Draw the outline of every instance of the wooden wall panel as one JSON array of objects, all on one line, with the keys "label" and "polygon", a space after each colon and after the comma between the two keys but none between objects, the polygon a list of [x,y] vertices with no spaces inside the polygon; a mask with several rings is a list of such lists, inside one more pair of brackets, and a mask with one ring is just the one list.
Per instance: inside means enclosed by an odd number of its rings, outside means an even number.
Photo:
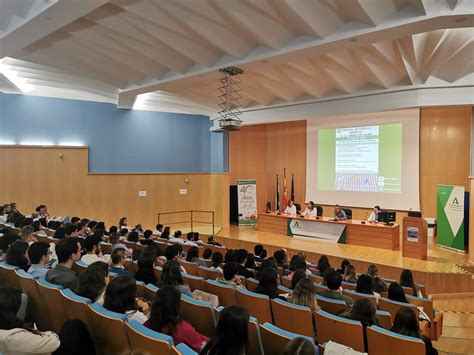
[{"label": "wooden wall panel", "polygon": [[[173,174],[88,174],[88,148],[42,147],[0,147],[0,202],[15,201],[23,213],[30,213],[40,203],[47,204],[51,213],[60,215],[66,214],[99,219],[105,221],[108,225],[117,224],[120,217],[127,216],[130,224],[142,223],[146,228],[153,228],[157,222],[157,212],[167,212],[193,209],[198,210],[212,210],[216,212],[216,224],[220,226],[228,225],[228,193],[222,193],[228,190],[228,174],[210,174],[206,173],[190,174],[183,173]],[[147,191],[147,197],[137,197],[140,190]],[[188,195],[180,195],[178,190],[186,188]],[[59,153],[63,155],[62,159],[59,158]],[[188,179],[189,183],[184,182]]]},{"label": "wooden wall panel", "polygon": [[463,185],[468,191],[471,160],[471,133],[472,107],[437,107],[435,108],[421,108],[420,113],[420,202],[423,213],[428,216],[436,217],[436,184],[444,184]]},{"label": "wooden wall panel", "polygon": [[267,190],[267,125],[256,125],[254,126],[245,126],[239,131],[230,132],[229,137],[229,179],[231,185],[235,185],[238,179],[256,179],[257,183],[257,198],[258,210],[264,210],[267,199],[268,201]]}]

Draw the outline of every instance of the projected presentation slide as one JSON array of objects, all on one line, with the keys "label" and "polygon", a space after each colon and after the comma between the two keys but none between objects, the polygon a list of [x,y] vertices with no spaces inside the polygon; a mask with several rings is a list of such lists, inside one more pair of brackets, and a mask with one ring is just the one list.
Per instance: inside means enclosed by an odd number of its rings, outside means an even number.
[{"label": "projected presentation slide", "polygon": [[321,190],[401,193],[402,139],[402,123],[392,124],[322,129],[318,129],[318,189]]}]

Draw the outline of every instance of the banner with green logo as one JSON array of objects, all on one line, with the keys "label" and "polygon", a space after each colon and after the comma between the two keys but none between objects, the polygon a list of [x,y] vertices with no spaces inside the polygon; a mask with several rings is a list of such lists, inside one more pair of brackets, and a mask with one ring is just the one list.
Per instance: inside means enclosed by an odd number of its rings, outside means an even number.
[{"label": "banner with green logo", "polygon": [[438,245],[444,246],[462,251],[466,251],[464,235],[464,186],[438,185],[437,188],[437,241]]},{"label": "banner with green logo", "polygon": [[239,225],[255,225],[257,222],[257,203],[256,184],[256,180],[237,180],[238,200],[238,205]]}]

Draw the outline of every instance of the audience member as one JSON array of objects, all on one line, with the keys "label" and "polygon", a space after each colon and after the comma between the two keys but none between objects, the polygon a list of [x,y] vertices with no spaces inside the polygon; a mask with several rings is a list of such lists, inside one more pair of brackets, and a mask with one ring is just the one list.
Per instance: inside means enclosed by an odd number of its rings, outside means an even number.
[{"label": "audience member", "polygon": [[312,281],[307,277],[305,277],[298,281],[292,293],[288,296],[288,302],[298,305],[305,306],[311,308],[312,312],[319,310],[316,301],[316,289]]},{"label": "audience member", "polygon": [[256,270],[257,266],[255,262],[255,259],[254,254],[250,253],[247,255],[247,259],[245,264],[245,268],[253,270]]},{"label": "audience member", "polygon": [[175,243],[183,244],[184,242],[184,240],[180,237],[182,236],[182,232],[180,230],[176,230],[173,236],[169,238],[169,241]]},{"label": "audience member", "polygon": [[186,240],[182,243],[185,245],[193,246],[197,247],[198,245],[198,244],[194,242],[194,234],[193,232],[189,232],[188,234],[187,232]]},{"label": "audience member", "polygon": [[349,265],[346,266],[344,271],[343,274],[343,281],[350,283],[356,283],[358,279],[357,279],[355,267],[354,266],[349,264]]},{"label": "audience member", "polygon": [[65,226],[65,231],[66,237],[78,237],[79,235],[79,230],[78,226],[75,225],[71,223],[70,223]]},{"label": "audience member", "polygon": [[208,239],[207,244],[217,246],[219,246],[220,248],[221,244],[214,240],[214,236],[210,235],[209,237],[208,235]]},{"label": "audience member", "polygon": [[245,267],[245,265],[247,258],[248,252],[244,249],[240,249],[235,252],[235,255],[236,261],[239,266],[238,274],[245,277],[246,278],[250,278],[255,277],[255,273],[253,271],[249,270]]},{"label": "audience member", "polygon": [[267,268],[262,271],[259,280],[259,284],[255,292],[260,294],[267,295],[270,299],[279,298],[285,300],[287,300],[283,297],[279,296],[278,291],[278,273],[276,269],[272,268]]},{"label": "audience member", "polygon": [[15,266],[27,272],[30,266],[29,260],[26,255],[28,248],[28,243],[20,240],[17,240],[11,244],[7,251],[5,262],[10,265]]},{"label": "audience member", "polygon": [[256,246],[255,244],[254,251],[255,261],[258,262],[262,262],[263,260],[263,258],[261,258],[261,254],[263,253],[264,249],[263,245],[259,244],[257,244]]},{"label": "audience member", "polygon": [[124,264],[126,260],[126,253],[125,249],[121,248],[118,248],[114,249],[111,255],[111,264],[109,270],[109,271],[119,276],[125,275],[129,275],[129,271],[125,269]]},{"label": "audience member", "polygon": [[31,263],[31,265],[28,270],[29,274],[36,278],[44,278],[48,270],[49,270],[47,266],[50,260],[51,253],[49,244],[44,242],[34,242],[28,249],[28,257]]},{"label": "audience member", "polygon": [[226,253],[224,259],[225,262],[234,262],[236,261],[235,252],[233,249],[228,249]]},{"label": "audience member", "polygon": [[151,238],[153,232],[150,230],[145,230],[145,232],[143,234],[144,239],[140,240],[140,244],[145,245],[152,246],[156,245],[156,244]]},{"label": "audience member", "polygon": [[336,271],[337,272],[334,268],[330,267],[328,268],[324,271],[324,272],[322,276],[323,276],[323,278],[322,285],[327,286],[327,275],[333,271]]},{"label": "audience member", "polygon": [[151,284],[156,285],[158,280],[155,275],[154,269],[156,258],[156,254],[151,252],[144,252],[139,256],[137,264],[138,264],[138,269],[135,274],[135,278],[137,281],[141,281],[147,284]]},{"label": "audience member", "polygon": [[33,243],[38,241],[34,235],[34,229],[31,225],[27,225],[22,228],[20,234],[21,240],[29,244],[30,245]]},{"label": "audience member", "polygon": [[138,232],[134,231],[132,231],[128,233],[127,237],[127,241],[131,243],[138,243],[139,241],[139,236]]},{"label": "audience member", "polygon": [[380,293],[374,292],[373,281],[368,275],[362,274],[358,278],[355,290],[356,292],[364,294],[373,295],[376,297],[377,303],[381,297]]},{"label": "audience member", "polygon": [[161,224],[157,224],[156,226],[156,230],[155,230],[154,234],[160,237],[163,231],[163,227],[165,227]]},{"label": "audience member", "polygon": [[220,313],[220,316],[213,336],[200,353],[200,355],[238,355],[249,354],[247,349],[249,340],[248,333],[248,329],[249,315],[247,310],[240,306],[235,305],[223,309]]},{"label": "audience member", "polygon": [[84,246],[86,254],[82,256],[81,261],[87,265],[89,265],[95,262],[100,261],[104,262],[108,264],[110,261],[110,255],[103,255],[100,245],[100,237],[95,234],[84,239]]},{"label": "audience member", "polygon": [[290,341],[289,341],[284,350],[283,355],[314,355],[318,354],[313,343],[309,340],[306,338],[300,337],[296,337],[298,338],[294,338]]},{"label": "audience member", "polygon": [[55,232],[53,236],[54,239],[62,239],[67,237],[66,234],[66,229],[63,227],[58,227]]},{"label": "audience member", "polygon": [[326,274],[326,279],[328,290],[321,290],[316,293],[321,296],[332,299],[341,300],[345,301],[348,306],[350,306],[354,303],[353,299],[347,296],[342,294],[341,291],[342,275],[333,269]]},{"label": "audience member", "polygon": [[296,254],[291,258],[289,266],[289,270],[293,272],[288,277],[292,277],[295,271],[300,269],[305,271],[306,275],[310,275],[312,271],[308,270],[307,271],[307,267],[306,263],[300,255]]},{"label": "audience member", "polygon": [[409,303],[406,297],[403,289],[398,283],[394,282],[392,283],[391,283],[388,289],[388,298],[393,301],[405,303]]},{"label": "audience member", "polygon": [[60,345],[60,341],[59,336],[50,331],[42,332],[29,327],[17,317],[21,304],[21,291],[10,287],[0,287],[0,353],[7,354],[36,354],[34,353],[48,354],[54,352]]},{"label": "audience member", "polygon": [[375,277],[374,279],[373,277],[374,292],[376,292],[380,294],[383,292],[387,292],[388,290],[387,284],[384,280],[379,277]]},{"label": "audience member", "polygon": [[194,232],[193,235],[193,239],[194,243],[196,243],[198,245],[204,244],[203,243],[200,239],[200,233],[198,232]]},{"label": "audience member", "polygon": [[135,231],[139,233],[139,234],[143,234],[144,232],[141,224],[137,224],[137,226],[136,224],[134,229],[133,227],[133,231]]},{"label": "audience member", "polygon": [[155,331],[172,336],[175,344],[183,343],[187,345],[195,351],[199,351],[204,347],[208,340],[206,336],[202,335],[189,323],[182,319],[180,307],[180,293],[175,287],[169,286],[163,286],[157,291],[155,299],[151,308],[150,318],[143,325]]},{"label": "audience member", "polygon": [[120,235],[117,233],[111,233],[109,236],[109,243],[112,244],[112,249],[114,250],[120,248],[120,249],[124,249],[128,255],[132,255],[133,254],[133,250],[130,248],[129,248],[124,244],[120,242]]},{"label": "audience member", "polygon": [[272,257],[271,257],[267,259],[264,259],[256,273],[256,278],[259,279],[262,272],[267,268],[272,268],[276,270],[274,271],[278,271],[278,267],[274,258]]},{"label": "audience member", "polygon": [[202,259],[206,260],[210,260],[212,255],[213,254],[212,249],[208,248],[205,248],[202,255]]},{"label": "audience member", "polygon": [[281,250],[276,250],[273,255],[278,267],[280,267],[284,269],[288,269],[289,267],[288,260],[288,256],[285,250],[283,249],[279,249]]},{"label": "audience member", "polygon": [[372,279],[376,277],[379,277],[379,273],[378,268],[376,265],[372,264],[368,267],[367,275],[369,275]]},{"label": "audience member", "polygon": [[404,287],[411,288],[413,292],[413,295],[416,297],[422,298],[423,296],[420,290],[414,281],[413,275],[411,271],[407,269],[403,270],[400,276],[400,286]]},{"label": "audience member", "polygon": [[140,307],[136,299],[136,281],[131,275],[125,275],[114,278],[109,284],[106,290],[104,298],[104,308],[114,312],[126,314],[129,320],[134,320],[141,324],[143,324],[147,319],[144,313],[139,309],[145,305],[145,303],[140,301]]},{"label": "audience member", "polygon": [[101,261],[97,261],[89,265],[87,269],[79,276],[79,283],[80,285],[77,294],[83,297],[90,299],[92,303],[97,302],[103,306],[104,300],[104,296],[105,292],[110,280],[109,275],[109,269],[107,264]]},{"label": "audience member", "polygon": [[186,261],[189,262],[197,263],[199,265],[205,266],[205,262],[199,258],[199,250],[197,246],[193,246],[189,248],[189,249],[186,256]]},{"label": "audience member", "polygon": [[436,349],[432,345],[431,340],[427,337],[421,334],[419,322],[415,313],[413,310],[407,307],[401,307],[396,314],[394,322],[391,331],[402,335],[409,336],[421,339],[425,343],[425,347],[426,355],[437,355],[438,353]]},{"label": "audience member", "polygon": [[169,240],[170,238],[170,233],[169,229],[165,229],[168,228],[167,226],[163,231],[160,236],[161,239],[164,239]]},{"label": "audience member", "polygon": [[365,352],[368,352],[368,346],[366,328],[378,324],[376,317],[376,310],[372,303],[371,303],[369,299],[365,298],[361,298],[356,301],[353,305],[349,313],[348,318],[353,320],[360,321],[362,325],[363,329],[364,343]]},{"label": "audience member", "polygon": [[299,269],[294,272],[292,277],[291,278],[291,289],[293,289],[294,290],[298,282],[302,279],[306,277],[307,277],[305,270],[301,269]]},{"label": "audience member", "polygon": [[118,227],[116,226],[112,226],[109,228],[109,232],[108,234],[109,236],[114,233],[118,233]]},{"label": "audience member", "polygon": [[341,263],[341,267],[336,271],[343,275],[344,275],[346,268],[346,267],[350,265],[350,262],[348,260],[344,259]]},{"label": "audience member", "polygon": [[216,269],[222,272],[222,269],[220,265],[221,265],[224,259],[222,253],[218,252],[214,252],[211,260],[212,264],[210,268],[212,269]]},{"label": "audience member", "polygon": [[192,297],[191,291],[188,285],[184,284],[182,276],[180,267],[177,261],[173,260],[169,260],[163,267],[160,280],[158,283],[158,287],[168,286],[172,286],[176,288],[180,292]]},{"label": "audience member", "polygon": [[58,258],[58,263],[55,268],[49,270],[46,274],[45,279],[49,282],[63,286],[64,288],[68,288],[75,292],[79,289],[79,282],[77,274],[71,269],[75,262],[80,260],[81,254],[81,246],[79,242],[79,238],[67,238],[59,241],[56,245],[56,254]]},{"label": "audience member", "polygon": [[245,288],[237,274],[238,270],[238,266],[237,263],[233,262],[229,262],[224,265],[223,271],[223,275],[218,277],[216,281],[220,283],[237,287],[241,287]]},{"label": "audience member", "polygon": [[131,229],[128,225],[128,221],[127,217],[124,217],[120,218],[120,219],[118,223],[119,228],[122,229],[126,229],[130,231]]}]

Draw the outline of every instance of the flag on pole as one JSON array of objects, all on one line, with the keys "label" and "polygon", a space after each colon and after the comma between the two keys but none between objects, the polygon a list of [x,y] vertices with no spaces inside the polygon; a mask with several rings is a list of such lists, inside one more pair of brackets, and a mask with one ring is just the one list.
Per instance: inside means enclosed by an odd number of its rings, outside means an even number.
[{"label": "flag on pole", "polygon": [[284,168],[283,183],[283,189],[282,206],[282,207],[283,212],[286,208],[288,204],[287,193],[287,185],[286,172],[286,168]]},{"label": "flag on pole", "polygon": [[279,183],[278,174],[276,174],[276,196],[275,211],[278,212],[280,211],[279,192]]},{"label": "flag on pole", "polygon": [[291,178],[291,187],[290,200],[295,201],[294,188],[294,176],[292,173]]}]

